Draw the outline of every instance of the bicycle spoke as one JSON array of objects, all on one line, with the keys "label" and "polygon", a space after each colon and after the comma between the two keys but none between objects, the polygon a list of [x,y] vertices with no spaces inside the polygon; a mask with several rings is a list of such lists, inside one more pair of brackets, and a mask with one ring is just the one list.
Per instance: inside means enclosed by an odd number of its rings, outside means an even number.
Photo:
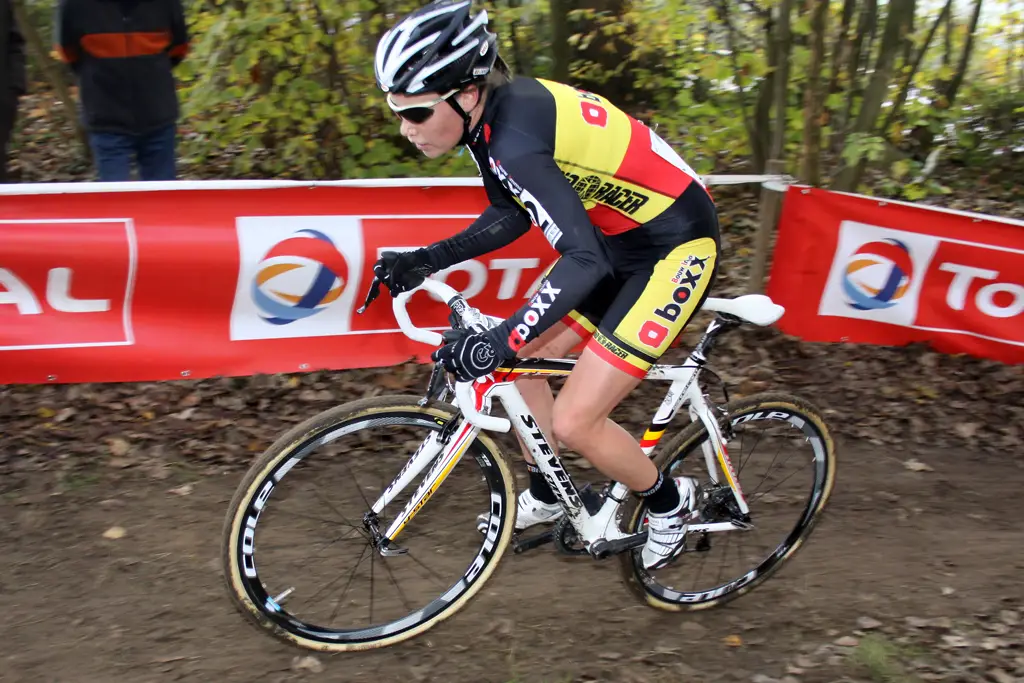
[{"label": "bicycle spoke", "polygon": [[767,479],[775,465],[781,452],[782,447],[781,444],[773,457],[772,461],[764,475],[761,483],[751,493],[751,495],[756,494],[760,488]]},{"label": "bicycle spoke", "polygon": [[[325,586],[308,598],[309,601],[314,602],[316,597],[317,597],[326,590],[328,590],[339,581],[343,578],[344,574],[339,574],[339,576],[331,581]],[[349,581],[346,585],[346,589],[351,582],[351,578],[354,576],[355,572],[362,560],[369,546],[365,546],[361,552],[355,566],[350,574]]]},{"label": "bicycle spoke", "polygon": [[[336,543],[344,541],[358,541],[367,542],[368,539],[364,536],[355,535],[347,536],[341,535],[325,541],[318,541],[313,543],[315,547],[322,551],[324,549]],[[267,543],[261,539],[259,546],[260,550],[277,550],[295,547],[299,545],[305,545],[307,542],[296,539],[287,542]],[[351,533],[350,529],[342,533]],[[320,555],[313,555],[315,557]]]},{"label": "bicycle spoke", "polygon": [[[796,470],[781,481],[775,484],[772,488],[765,491],[761,494],[761,498],[762,497],[770,493],[787,481],[801,470]],[[758,493],[760,486],[756,489],[751,495]]]},{"label": "bicycle spoke", "polygon": [[376,552],[371,554],[370,585],[370,592],[369,615],[368,625],[373,625],[373,610],[374,596],[375,576],[374,572]]},{"label": "bicycle spoke", "polygon": [[406,557],[413,560],[418,565],[424,569],[433,579],[434,577],[443,588],[447,586],[447,583],[438,574],[428,567],[414,555],[411,552],[406,554]]},{"label": "bicycle spoke", "polygon": [[366,551],[371,546],[366,546],[361,553],[355,566],[349,576],[349,580],[346,583],[345,587],[336,602],[328,623],[332,624],[337,615],[338,610],[340,609],[341,601],[344,597],[355,575],[355,573],[361,563]]},{"label": "bicycle spoke", "polygon": [[[757,439],[745,458],[741,458],[740,466],[737,472],[737,477],[741,474],[744,466],[751,456],[759,443],[764,433],[764,427],[759,432]],[[741,457],[743,452],[743,439],[741,436]]]},{"label": "bicycle spoke", "polygon": [[346,516],[342,513],[328,500],[320,493],[319,487],[314,486],[313,489],[315,496],[319,498],[321,502],[332,510],[336,514],[349,526],[355,528],[360,528],[350,522]]},{"label": "bicycle spoke", "polygon": [[[287,510],[284,510],[289,514],[296,517],[313,521],[317,521],[330,526],[336,526],[340,523],[336,520],[330,520],[313,515],[292,512]],[[359,530],[363,527],[343,522],[344,525]],[[283,510],[282,506],[278,506],[277,510]]]},{"label": "bicycle spoke", "polygon": [[348,471],[351,478],[357,490],[365,505],[368,510],[372,507],[365,495],[357,479],[349,466],[346,461],[345,466]]},{"label": "bicycle spoke", "polygon": [[390,581],[395,587],[405,608],[410,611],[413,610],[407,598],[398,581],[395,579],[394,574],[387,562],[385,558],[382,557],[382,565],[387,573]]}]

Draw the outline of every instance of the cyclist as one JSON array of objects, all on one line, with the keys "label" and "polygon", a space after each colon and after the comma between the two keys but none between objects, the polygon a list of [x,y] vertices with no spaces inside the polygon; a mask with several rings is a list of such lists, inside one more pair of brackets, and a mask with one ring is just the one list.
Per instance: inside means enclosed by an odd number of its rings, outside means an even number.
[{"label": "cyclist", "polygon": [[[432,354],[462,382],[483,376],[517,356],[562,357],[587,337],[591,337],[556,400],[544,379],[518,379],[521,392],[553,446],[560,441],[585,457],[600,471],[647,499],[650,532],[641,556],[647,569],[663,567],[680,552],[698,490],[692,478],[665,479],[641,449],[636,440],[608,417],[676,338],[707,295],[717,267],[720,233],[714,203],[699,177],[655,132],[597,95],[547,80],[512,76],[498,54],[496,34],[487,31],[487,11],[472,14],[470,0],[436,0],[403,18],[379,40],[375,60],[375,78],[400,122],[400,133],[431,159],[464,144],[478,166],[491,205],[465,231],[416,251],[383,253],[374,270],[394,296],[419,285],[427,275],[507,245],[536,225],[560,255],[534,296],[502,324],[484,333],[465,332]],[[519,497],[517,529],[555,520],[562,514],[555,495],[526,451],[531,486]]]}]

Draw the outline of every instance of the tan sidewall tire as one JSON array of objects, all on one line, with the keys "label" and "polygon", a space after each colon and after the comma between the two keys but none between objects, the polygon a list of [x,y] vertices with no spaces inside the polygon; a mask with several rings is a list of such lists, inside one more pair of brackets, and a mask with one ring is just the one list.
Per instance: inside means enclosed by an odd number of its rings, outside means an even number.
[{"label": "tan sidewall tire", "polygon": [[[666,611],[699,611],[719,606],[748,593],[769,578],[797,552],[817,524],[833,490],[835,477],[836,463],[834,443],[826,423],[819,410],[805,399],[781,392],[760,394],[730,402],[726,407],[730,419],[759,410],[791,410],[812,423],[820,434],[824,443],[826,469],[823,490],[800,536],[775,563],[749,583],[718,598],[695,604],[667,602],[646,590],[633,565],[631,552],[620,555],[620,569],[624,582],[639,599],[654,608]],[[667,444],[653,460],[660,471],[667,467],[679,452],[689,449],[705,437],[706,432],[701,422],[691,424]],[[640,501],[632,495],[623,512],[624,529],[634,528],[641,510]]]},{"label": "tan sidewall tire", "polygon": [[291,429],[268,448],[250,468],[237,489],[229,507],[222,534],[222,562],[228,591],[236,607],[249,621],[284,641],[306,649],[328,652],[358,651],[385,647],[417,636],[460,611],[494,573],[506,551],[514,530],[516,506],[515,478],[506,455],[497,444],[484,433],[478,435],[472,447],[480,447],[494,460],[502,476],[507,504],[503,513],[503,530],[496,542],[492,557],[479,576],[462,595],[446,608],[425,622],[400,633],[377,640],[357,643],[325,643],[311,640],[281,628],[271,620],[253,603],[245,589],[234,550],[238,542],[250,501],[257,493],[256,489],[274,468],[300,445],[308,442],[311,438],[337,424],[369,415],[398,410],[418,413],[447,420],[455,415],[449,405],[432,401],[421,408],[418,396],[386,396],[355,401],[323,412]]}]

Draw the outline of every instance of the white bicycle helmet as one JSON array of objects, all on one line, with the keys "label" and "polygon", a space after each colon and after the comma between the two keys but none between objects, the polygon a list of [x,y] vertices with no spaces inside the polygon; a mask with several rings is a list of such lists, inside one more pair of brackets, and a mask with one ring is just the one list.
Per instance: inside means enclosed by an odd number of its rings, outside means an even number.
[{"label": "white bicycle helmet", "polygon": [[494,66],[498,53],[496,35],[487,30],[488,17],[485,9],[471,17],[471,0],[435,0],[405,17],[382,37],[377,46],[375,60],[375,76],[378,85],[384,92],[405,95],[414,95],[427,92],[445,92],[484,80]]}]

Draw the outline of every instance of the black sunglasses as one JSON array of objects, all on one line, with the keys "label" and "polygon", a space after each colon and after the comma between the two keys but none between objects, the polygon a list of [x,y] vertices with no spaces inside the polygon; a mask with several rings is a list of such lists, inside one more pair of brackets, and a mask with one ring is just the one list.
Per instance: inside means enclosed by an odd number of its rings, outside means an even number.
[{"label": "black sunglasses", "polygon": [[459,92],[457,88],[445,94],[433,101],[402,106],[397,105],[392,101],[390,93],[387,97],[388,104],[392,111],[400,118],[415,124],[422,124],[431,118],[435,112],[435,107],[439,104],[445,101],[453,95]]}]

